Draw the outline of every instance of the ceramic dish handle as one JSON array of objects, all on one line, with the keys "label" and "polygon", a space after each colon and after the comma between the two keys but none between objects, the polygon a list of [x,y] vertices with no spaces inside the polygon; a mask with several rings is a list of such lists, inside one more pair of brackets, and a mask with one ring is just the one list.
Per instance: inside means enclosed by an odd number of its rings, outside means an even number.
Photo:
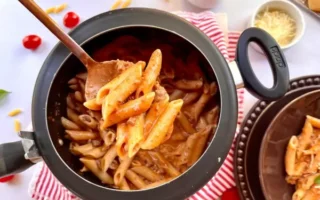
[{"label": "ceramic dish handle", "polygon": [[35,144],[32,132],[20,132],[21,141],[0,144],[0,178],[13,174],[19,173],[27,169],[31,166],[37,162],[41,160],[41,158]]},{"label": "ceramic dish handle", "polygon": [[[249,92],[256,97],[260,99],[269,101],[276,100],[280,98],[285,95],[289,88],[289,72],[286,60],[283,54],[281,49],[275,40],[268,33],[261,29],[257,28],[249,28],[242,33],[239,40],[236,52],[236,61],[238,65],[239,70],[243,80],[244,85]],[[255,75],[249,60],[248,52],[249,42],[254,42],[261,47],[261,48],[265,53],[270,64],[272,71],[274,80],[274,84],[272,88],[268,88],[263,85],[258,79]]]}]

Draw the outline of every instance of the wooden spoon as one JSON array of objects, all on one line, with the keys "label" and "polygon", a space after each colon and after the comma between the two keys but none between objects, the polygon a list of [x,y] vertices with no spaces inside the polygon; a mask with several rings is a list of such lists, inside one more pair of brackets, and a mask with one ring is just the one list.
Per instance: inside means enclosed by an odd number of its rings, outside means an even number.
[{"label": "wooden spoon", "polygon": [[98,62],[92,59],[72,38],[62,30],[54,20],[36,4],[34,0],[19,0],[20,2],[58,38],[84,65],[87,68],[88,74],[85,87],[85,94],[86,100],[89,100],[95,98],[98,91],[102,86],[114,78],[118,73],[118,69],[131,65],[133,63],[118,60],[116,61],[112,61]]}]

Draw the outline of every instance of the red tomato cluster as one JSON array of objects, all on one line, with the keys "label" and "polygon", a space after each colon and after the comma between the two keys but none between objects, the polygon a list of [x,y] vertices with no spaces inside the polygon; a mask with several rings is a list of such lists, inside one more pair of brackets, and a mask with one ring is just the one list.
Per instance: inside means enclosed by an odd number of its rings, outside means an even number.
[{"label": "red tomato cluster", "polygon": [[[24,47],[27,49],[35,50],[36,49],[41,45],[42,41],[40,37],[36,35],[29,35],[25,37],[24,37],[22,42]],[[76,26],[79,23],[80,19],[78,15],[74,12],[67,12],[63,19],[63,24],[68,28],[72,28]]]}]

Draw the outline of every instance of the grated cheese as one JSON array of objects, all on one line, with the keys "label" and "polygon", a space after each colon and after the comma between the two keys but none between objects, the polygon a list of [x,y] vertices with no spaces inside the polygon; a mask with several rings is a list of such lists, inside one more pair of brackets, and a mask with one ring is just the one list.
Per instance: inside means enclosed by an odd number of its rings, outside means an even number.
[{"label": "grated cheese", "polygon": [[256,17],[255,22],[255,26],[262,29],[266,31],[271,35],[273,36],[280,46],[284,46],[289,44],[294,38],[296,34],[296,22],[285,12],[281,10],[271,10],[267,9],[259,13]]}]

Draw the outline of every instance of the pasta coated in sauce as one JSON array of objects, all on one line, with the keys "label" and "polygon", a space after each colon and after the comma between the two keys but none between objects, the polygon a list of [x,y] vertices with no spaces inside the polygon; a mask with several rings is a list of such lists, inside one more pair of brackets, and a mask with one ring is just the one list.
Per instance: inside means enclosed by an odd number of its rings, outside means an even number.
[{"label": "pasta coated in sauce", "polygon": [[[133,62],[119,71],[118,75],[100,89],[94,99],[84,99],[84,85],[86,78],[86,73],[78,74],[68,82],[71,91],[67,97],[67,116],[61,117],[61,123],[65,129],[65,137],[70,140],[70,152],[78,157],[83,166],[82,173],[92,173],[107,186],[123,190],[133,190],[153,188],[170,181],[181,174],[193,165],[200,157],[204,151],[208,141],[218,120],[219,113],[218,104],[211,105],[218,91],[216,83],[207,81],[198,66],[195,67],[195,58],[189,58],[184,61],[171,55],[172,47],[167,44],[157,44],[160,49],[152,49],[148,48],[138,51],[132,45],[126,46],[128,44],[140,44],[139,39],[131,36],[122,36],[94,54],[95,59],[106,60],[119,59]],[[176,63],[175,67],[169,66],[166,59]],[[194,51],[189,55],[194,57]],[[190,60],[193,66],[188,65]],[[129,47],[124,49],[123,46]],[[111,53],[115,52],[116,56]]]}]

